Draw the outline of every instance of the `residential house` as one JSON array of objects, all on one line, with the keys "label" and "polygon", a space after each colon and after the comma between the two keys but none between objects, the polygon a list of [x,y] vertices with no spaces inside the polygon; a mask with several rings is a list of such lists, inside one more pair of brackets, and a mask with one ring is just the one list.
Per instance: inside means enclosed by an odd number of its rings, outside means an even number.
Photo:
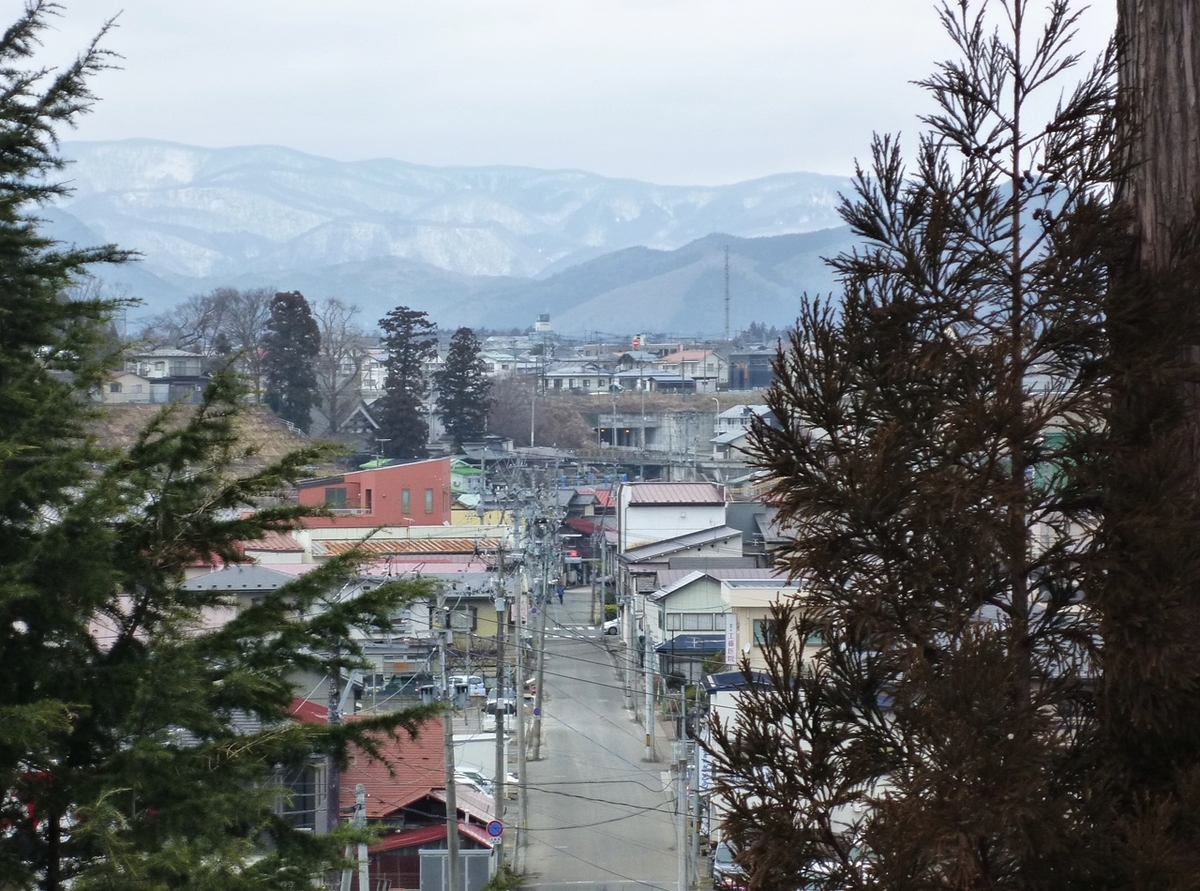
[{"label": "residential house", "polygon": [[721,596],[720,582],[715,574],[694,570],[679,570],[662,574],[678,576],[672,580],[659,579],[663,583],[655,592],[644,599],[645,617],[644,627],[655,642],[653,649],[658,658],[657,670],[661,675],[679,677],[690,683],[701,679],[704,663],[716,656],[723,659],[726,621],[730,609]]},{"label": "residential house", "polygon": [[712,445],[712,458],[719,460],[746,460],[745,450],[748,444],[748,434],[756,418],[776,427],[779,427],[768,405],[736,405],[722,411],[716,416],[713,437],[710,441]]},{"label": "residential house", "polygon": [[661,370],[675,374],[684,379],[695,382],[695,392],[714,393],[728,381],[728,362],[713,350],[699,349],[696,350],[683,350],[663,356],[657,363]]},{"label": "residential house", "polygon": [[331,516],[305,518],[304,524],[307,529],[334,528],[363,530],[381,526],[441,526],[450,524],[452,504],[450,458],[436,458],[349,472],[338,476],[303,481],[299,485],[299,504],[326,508]]},{"label": "residential house", "polygon": [[552,366],[540,374],[546,391],[580,393],[588,395],[608,395],[615,380],[614,371],[594,363],[560,363]]},{"label": "residential house", "polygon": [[98,401],[108,404],[121,404],[150,403],[152,399],[152,385],[150,379],[137,374],[131,371],[112,372],[108,377],[106,383],[102,384],[98,394]]},{"label": "residential house", "polygon": [[[414,739],[402,733],[399,739],[380,740],[381,759],[353,748],[340,778],[340,810],[348,819],[356,809],[356,788],[362,785],[364,815],[367,825],[381,832],[379,839],[368,848],[369,872],[373,889],[383,887],[411,889],[436,886],[429,872],[438,866],[424,863],[422,853],[446,850],[447,814],[445,795],[445,762],[441,721],[436,719],[423,725]],[[485,828],[493,818],[492,801],[463,785],[456,785],[456,818],[461,861],[468,891],[478,891],[496,869],[491,841]],[[351,888],[356,891],[357,874],[353,872]]]},{"label": "residential house", "polygon": [[[780,631],[773,620],[771,606],[777,603],[795,603],[802,593],[799,583],[789,580],[781,572],[775,572],[764,578],[726,578],[721,580],[722,598],[728,603],[731,616],[726,631],[726,663],[736,666],[742,656],[748,657],[751,667],[757,671],[765,668],[763,648],[776,639]],[[821,644],[818,636],[804,642],[809,652]]]},{"label": "residential house", "polygon": [[721,486],[705,482],[672,483],[652,482],[620,482],[616,494],[616,511],[619,534],[619,548],[622,554],[629,549],[671,538],[689,532],[724,526],[725,494]]},{"label": "residential house", "polygon": [[764,346],[731,352],[729,356],[728,373],[728,390],[762,390],[770,386],[776,378],[771,363],[776,354],[775,349]]},{"label": "residential house", "polygon": [[204,372],[204,356],[189,351],[164,348],[127,354],[125,370],[149,381],[150,402],[157,404],[172,402],[199,402],[209,380]]}]

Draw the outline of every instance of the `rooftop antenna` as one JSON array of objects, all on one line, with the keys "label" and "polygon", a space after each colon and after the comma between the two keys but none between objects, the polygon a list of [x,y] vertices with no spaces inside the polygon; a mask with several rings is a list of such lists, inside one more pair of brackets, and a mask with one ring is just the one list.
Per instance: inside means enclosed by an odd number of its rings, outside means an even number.
[{"label": "rooftop antenna", "polygon": [[725,313],[724,340],[727,344],[730,340],[730,294],[729,247],[725,245],[724,258],[724,307]]}]

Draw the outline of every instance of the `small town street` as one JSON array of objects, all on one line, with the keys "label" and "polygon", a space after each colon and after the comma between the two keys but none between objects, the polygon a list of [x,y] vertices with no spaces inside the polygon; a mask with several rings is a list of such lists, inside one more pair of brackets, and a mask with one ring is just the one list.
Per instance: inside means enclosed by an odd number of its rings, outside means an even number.
[{"label": "small town street", "polygon": [[657,762],[644,761],[644,731],[624,707],[623,695],[607,643],[591,620],[591,589],[577,588],[566,592],[564,604],[550,604],[544,683],[545,728],[540,761],[528,763],[528,844],[524,858],[524,888],[552,891],[572,889],[676,889],[677,868],[673,798],[666,789],[668,744],[659,743]]}]

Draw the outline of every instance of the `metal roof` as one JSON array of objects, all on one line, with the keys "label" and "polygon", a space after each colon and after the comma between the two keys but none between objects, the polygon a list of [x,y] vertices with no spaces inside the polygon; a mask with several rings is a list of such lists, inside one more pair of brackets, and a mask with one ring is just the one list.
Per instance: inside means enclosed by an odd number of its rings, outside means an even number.
[{"label": "metal roof", "polygon": [[184,583],[181,588],[188,591],[211,590],[224,590],[244,592],[274,590],[293,580],[293,576],[259,565],[248,564],[231,566],[196,577]]},{"label": "metal roof", "polygon": [[313,542],[313,554],[321,556],[338,556],[356,549],[368,556],[444,554],[473,554],[479,551],[493,551],[498,547],[499,539],[447,538],[429,538],[425,539],[404,539],[357,541],[333,540],[319,540]]},{"label": "metal roof", "polygon": [[724,493],[721,487],[712,483],[690,482],[656,482],[652,483],[623,483],[630,489],[630,505],[647,505],[706,504],[721,505],[725,503]]},{"label": "metal roof", "polygon": [[656,645],[654,648],[657,653],[710,653],[715,650],[724,650],[725,638],[723,634],[677,634],[672,638]]},{"label": "metal roof", "polygon": [[243,551],[296,552],[302,552],[303,548],[290,533],[268,531],[259,539],[248,541],[243,544]]},{"label": "metal roof", "polygon": [[651,561],[682,550],[726,540],[735,537],[740,540],[742,532],[731,527],[719,526],[688,533],[660,541],[630,548],[620,555],[620,559],[625,562]]}]

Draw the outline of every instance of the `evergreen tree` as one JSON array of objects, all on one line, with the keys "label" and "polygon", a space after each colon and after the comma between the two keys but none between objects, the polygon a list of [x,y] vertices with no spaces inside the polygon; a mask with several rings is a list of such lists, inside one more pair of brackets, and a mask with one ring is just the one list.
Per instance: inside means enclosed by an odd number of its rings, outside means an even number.
[{"label": "evergreen tree", "polygon": [[766,399],[779,426],[755,424],[752,450],[773,481],[770,497],[792,537],[778,555],[802,591],[776,613],[777,643],[766,648],[766,681],[745,691],[738,718],[713,729],[719,791],[733,803],[727,823],[758,888],[1061,888],[1102,878],[1096,828],[1105,806],[1092,795],[1094,724],[1086,715],[1099,624],[1083,593],[1099,503],[1090,484],[1090,464],[1103,434],[1106,405],[1104,304],[1109,270],[1125,241],[1103,198],[1112,178],[1113,56],[1107,54],[1070,89],[1059,83],[1078,61],[1067,49],[1077,18],[1061,0],[1052,0],[1036,22],[1020,0],[991,13],[983,4],[946,3],[940,17],[962,54],[924,82],[937,104],[910,173],[894,140],[879,137],[841,212],[863,246],[832,261],[845,290],[841,306],[806,299]]},{"label": "evergreen tree", "polygon": [[1105,448],[1093,472],[1105,496],[1095,561],[1088,583],[1089,597],[1099,617],[1104,661],[1095,699],[1102,771],[1094,793],[1109,805],[1096,821],[1107,841],[1099,867],[1113,887],[1191,887],[1200,871],[1200,825],[1192,816],[1200,811],[1200,552],[1200,414],[1196,383],[1200,338],[1200,104],[1200,7],[1166,0],[1118,0],[1119,85],[1123,108],[1116,205],[1127,216],[1130,245],[1117,260],[1106,311],[1112,347],[1107,377],[1112,382]]},{"label": "evergreen tree", "polygon": [[263,345],[265,351],[264,370],[266,381],[266,402],[279,416],[307,433],[312,424],[311,411],[317,397],[316,361],[320,350],[320,333],[308,303],[300,292],[276,293],[271,302]]},{"label": "evergreen tree", "polygon": [[428,425],[423,413],[423,401],[427,391],[425,363],[437,354],[436,327],[423,312],[399,305],[378,322],[383,333],[381,345],[389,354],[385,361],[386,375],[384,385],[385,393],[376,404],[376,416],[380,425],[378,436],[388,441],[383,443],[383,454],[390,458],[422,458],[427,455]]},{"label": "evergreen tree", "polygon": [[436,403],[446,430],[453,438],[456,448],[461,448],[462,443],[481,440],[487,429],[487,420],[491,405],[491,381],[485,376],[485,367],[481,352],[482,344],[469,327],[459,327],[451,338],[443,369],[436,376]]},{"label": "evergreen tree", "polygon": [[328,727],[286,721],[296,671],[338,671],[357,659],[351,626],[390,627],[392,613],[402,598],[428,590],[408,582],[347,601],[330,595],[353,568],[349,562],[331,565],[237,613],[222,593],[183,591],[184,568],[201,559],[240,559],[239,543],[295,524],[302,511],[293,506],[254,511],[263,499],[274,500],[321,452],[309,450],[245,478],[232,471],[245,452],[233,434],[242,394],[229,376],[217,374],[203,404],[187,419],[168,408],[124,455],[99,450],[85,428],[95,411],[88,399],[114,364],[101,348],[116,302],[63,297],[87,264],[124,258],[113,248],[67,251],[38,233],[36,207],[64,192],[56,183],[55,131],[89,107],[88,80],[108,59],[96,44],[50,78],[39,66],[24,69],[55,5],[33,2],[0,39],[0,276],[5,286],[0,308],[0,862],[0,883],[7,889],[308,889],[339,856],[345,837],[312,838],[277,817],[279,769],[306,765],[314,755],[341,756],[352,739],[372,746],[365,734],[414,727],[424,710]]}]

